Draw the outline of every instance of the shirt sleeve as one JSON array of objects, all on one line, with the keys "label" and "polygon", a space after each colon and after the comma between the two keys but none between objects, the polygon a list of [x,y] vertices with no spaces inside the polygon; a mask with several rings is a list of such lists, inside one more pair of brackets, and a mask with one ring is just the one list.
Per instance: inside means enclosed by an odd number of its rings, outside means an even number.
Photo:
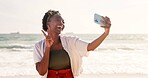
[{"label": "shirt sleeve", "polygon": [[79,52],[81,56],[87,56],[88,54],[87,47],[89,43],[82,40],[78,38],[76,38],[76,42],[75,43],[77,51]]},{"label": "shirt sleeve", "polygon": [[41,49],[39,45],[39,43],[36,43],[33,49],[33,54],[34,62],[36,63],[41,61],[41,55],[40,52],[41,54]]}]

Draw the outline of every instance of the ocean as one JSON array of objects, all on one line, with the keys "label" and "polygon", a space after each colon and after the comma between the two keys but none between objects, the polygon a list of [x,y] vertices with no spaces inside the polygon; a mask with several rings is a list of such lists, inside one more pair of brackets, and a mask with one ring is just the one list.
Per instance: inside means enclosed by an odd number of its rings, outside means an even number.
[{"label": "ocean", "polygon": [[[84,57],[82,66],[83,68],[83,73],[89,74],[94,73],[98,74],[109,73],[107,74],[118,73],[139,74],[148,74],[148,34],[110,34],[103,42],[95,51],[90,52],[88,57]],[[35,65],[33,59],[33,47],[36,42],[44,38],[45,37],[41,34],[0,34],[0,76],[11,76],[30,75],[38,75],[37,70],[36,72]],[[100,34],[72,34],[76,36],[77,36],[83,40],[89,42],[93,41],[96,38],[100,36]]]}]

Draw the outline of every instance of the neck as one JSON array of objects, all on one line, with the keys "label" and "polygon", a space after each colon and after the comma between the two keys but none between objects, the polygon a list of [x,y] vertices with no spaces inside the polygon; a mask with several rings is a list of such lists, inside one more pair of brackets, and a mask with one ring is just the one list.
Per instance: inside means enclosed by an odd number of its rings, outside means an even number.
[{"label": "neck", "polygon": [[59,44],[60,40],[59,39],[59,34],[55,34],[53,33],[51,34],[50,34],[54,42],[53,45]]}]

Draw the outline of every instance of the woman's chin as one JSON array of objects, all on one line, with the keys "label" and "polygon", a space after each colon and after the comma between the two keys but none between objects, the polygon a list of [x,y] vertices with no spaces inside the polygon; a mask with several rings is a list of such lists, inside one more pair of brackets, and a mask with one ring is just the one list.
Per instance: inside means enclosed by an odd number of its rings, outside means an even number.
[{"label": "woman's chin", "polygon": [[62,31],[57,31],[57,34],[61,34]]}]

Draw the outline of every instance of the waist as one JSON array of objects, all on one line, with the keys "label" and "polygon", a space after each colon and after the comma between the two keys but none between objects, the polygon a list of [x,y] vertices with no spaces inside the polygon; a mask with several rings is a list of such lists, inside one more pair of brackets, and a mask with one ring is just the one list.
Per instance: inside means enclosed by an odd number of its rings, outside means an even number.
[{"label": "waist", "polygon": [[48,76],[46,77],[51,78],[74,78],[72,72],[72,70],[70,69],[64,69],[62,70],[48,70]]},{"label": "waist", "polygon": [[71,69],[63,69],[61,70],[48,70],[48,72],[53,73],[65,73],[72,72]]}]

